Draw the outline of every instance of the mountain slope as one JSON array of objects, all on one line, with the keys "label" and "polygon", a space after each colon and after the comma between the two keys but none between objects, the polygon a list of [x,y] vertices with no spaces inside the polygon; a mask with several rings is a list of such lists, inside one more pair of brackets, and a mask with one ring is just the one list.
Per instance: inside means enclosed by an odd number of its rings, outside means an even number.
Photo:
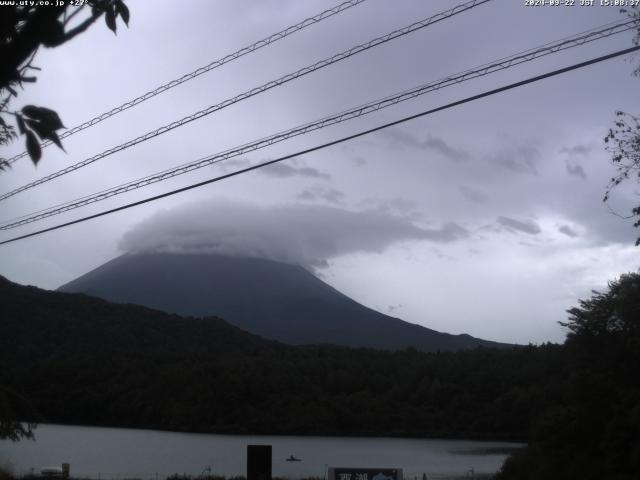
[{"label": "mountain slope", "polygon": [[323,282],[301,267],[258,258],[233,258],[207,254],[194,254],[186,255],[161,253],[155,254],[126,254],[111,261],[59,288],[64,292],[79,292],[120,303],[134,303],[181,315],[196,316],[216,315],[241,328],[257,335],[291,344],[318,344],[322,343],[388,349],[401,349],[413,347],[426,351],[448,350],[501,345],[464,335],[451,335],[438,332],[385,315],[359,304]]},{"label": "mountain slope", "polygon": [[0,276],[0,351],[7,353],[16,351],[21,355],[28,351],[41,358],[59,355],[61,350],[69,351],[76,355],[93,355],[105,351],[112,355],[133,353],[144,354],[161,352],[166,355],[199,354],[246,354],[258,349],[273,348],[278,344],[257,337],[214,317],[200,318],[187,318],[137,305],[117,305],[98,298],[81,295],[47,291],[34,287],[28,287],[16,284]]},{"label": "mountain slope", "polygon": [[[411,349],[397,352],[327,346],[294,347],[260,339],[214,318],[185,318],[134,305],[120,305],[80,294],[53,292],[14,284],[0,277],[0,418],[13,418],[12,409],[25,421],[163,429],[196,432],[270,434],[424,436],[474,438],[520,438],[527,429],[527,420],[540,404],[526,399],[541,397],[522,394],[539,379],[549,379],[558,369],[557,348],[480,349],[456,352],[422,353]],[[18,402],[7,411],[3,396],[7,393]]]}]

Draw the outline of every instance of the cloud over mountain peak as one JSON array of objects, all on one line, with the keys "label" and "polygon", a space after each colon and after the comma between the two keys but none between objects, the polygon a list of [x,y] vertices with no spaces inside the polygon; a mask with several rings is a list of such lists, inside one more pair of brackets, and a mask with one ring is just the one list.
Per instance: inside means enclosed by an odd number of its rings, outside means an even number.
[{"label": "cloud over mountain peak", "polygon": [[363,211],[353,211],[329,206],[294,204],[267,206],[224,200],[212,200],[182,206],[171,210],[159,212],[136,226],[124,235],[118,247],[124,251],[155,251],[185,253],[213,253],[231,256],[257,257],[298,264],[308,267],[326,265],[329,259],[350,253],[363,252],[381,252],[391,245],[405,241],[422,240],[443,243],[455,241],[468,236],[468,231],[455,223],[447,223],[439,228],[427,229],[416,225],[407,219],[387,212],[367,210]]}]

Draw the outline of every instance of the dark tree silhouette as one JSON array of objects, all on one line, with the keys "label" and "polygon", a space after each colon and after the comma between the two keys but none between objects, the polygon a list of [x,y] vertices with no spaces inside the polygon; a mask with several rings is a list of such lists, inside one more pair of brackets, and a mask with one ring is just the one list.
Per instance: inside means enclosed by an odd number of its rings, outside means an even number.
[{"label": "dark tree silhouette", "polygon": [[6,439],[14,441],[18,441],[22,439],[34,439],[34,430],[37,424],[30,422],[21,422],[15,419],[18,418],[33,417],[34,412],[30,404],[25,398],[8,388],[0,387],[0,440]]},{"label": "dark tree silhouette", "polygon": [[[39,47],[52,48],[59,47],[85,31],[101,17],[104,16],[107,27],[115,33],[117,28],[116,21],[118,16],[128,25],[129,11],[123,0],[89,0],[85,2],[68,2],[66,6],[36,5],[0,6],[0,99],[0,144],[8,144],[20,135],[25,137],[27,151],[35,165],[40,159],[42,154],[40,142],[44,140],[50,140],[62,148],[57,130],[64,128],[61,119],[55,111],[41,106],[28,105],[19,110],[10,110],[9,106],[25,83],[31,83],[37,81],[35,73],[40,69],[32,64]],[[0,169],[4,170],[9,166],[5,159],[0,158]],[[74,3],[83,3],[74,7]]]},{"label": "dark tree silhouette", "polygon": [[[617,174],[611,178],[602,201],[607,202],[614,188],[626,180],[634,178],[640,183],[640,117],[631,114],[623,111],[617,111],[614,124],[604,139],[607,151],[611,154],[611,159],[617,170]],[[630,18],[640,22],[640,8],[636,6],[629,9],[622,9],[621,13],[627,13]],[[640,227],[640,204],[632,208],[631,213],[627,218],[635,218],[634,227]],[[640,45],[640,26],[633,40],[634,45]],[[634,70],[633,75],[640,77],[640,65]],[[638,237],[635,244],[640,246],[640,237]]]},{"label": "dark tree silhouette", "polygon": [[594,291],[591,299],[579,301],[579,306],[568,310],[569,317],[567,322],[559,322],[570,330],[567,341],[571,342],[578,339],[608,336],[619,336],[621,341],[638,341],[640,337],[640,273],[630,273],[622,275],[619,279],[609,283],[609,290],[605,293]]},{"label": "dark tree silhouette", "polygon": [[543,390],[547,396],[556,398],[539,410],[532,422],[527,447],[509,457],[496,480],[534,480],[548,478],[587,480],[613,479],[620,480],[636,480],[640,471],[640,379],[636,366],[640,365],[640,273],[629,273],[610,283],[607,292],[593,292],[590,299],[580,301],[578,306],[570,309],[567,322],[561,322],[569,331],[563,350],[563,362],[556,366],[561,373],[562,382],[544,380]]},{"label": "dark tree silhouette", "polygon": [[[0,145],[6,145],[22,135],[26,138],[26,148],[35,165],[42,156],[40,141],[50,140],[62,148],[60,140],[56,132],[64,126],[56,111],[41,106],[27,105],[18,111],[10,110],[10,104],[18,95],[19,89],[23,88],[25,83],[32,83],[37,80],[34,73],[40,69],[31,63],[40,47],[53,48],[64,44],[85,31],[104,15],[107,27],[115,33],[117,28],[116,21],[118,16],[128,25],[129,11],[123,0],[88,0],[81,6],[75,6],[69,1],[66,6],[35,5],[0,6]],[[28,403],[22,396],[4,388],[0,388],[0,439],[7,438],[16,441],[22,438],[32,438],[34,425],[21,423],[17,419],[26,414]],[[0,170],[4,170],[9,166],[6,159],[0,157]]]}]

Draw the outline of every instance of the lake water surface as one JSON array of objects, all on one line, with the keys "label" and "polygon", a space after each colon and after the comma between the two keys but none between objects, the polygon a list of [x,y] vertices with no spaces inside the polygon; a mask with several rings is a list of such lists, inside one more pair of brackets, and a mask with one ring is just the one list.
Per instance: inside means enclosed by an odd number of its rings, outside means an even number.
[{"label": "lake water surface", "polygon": [[[126,429],[50,425],[39,425],[36,431],[36,441],[23,441],[16,443],[0,440],[0,465],[10,465],[17,474],[28,473],[32,467],[36,471],[45,466],[58,466],[64,462],[70,463],[72,476],[98,478],[124,478],[163,479],[172,473],[199,475],[209,466],[212,473],[228,476],[246,475],[246,445],[261,444],[273,446],[273,475],[292,478],[311,477],[325,477],[326,467],[378,467],[403,468],[405,479],[421,478],[425,472],[429,479],[450,476],[464,476],[473,468],[475,474],[496,472],[502,464],[509,450],[522,445],[503,442],[486,442],[459,440],[334,437],[261,436],[197,434]],[[290,455],[300,458],[300,462],[285,462]]]}]

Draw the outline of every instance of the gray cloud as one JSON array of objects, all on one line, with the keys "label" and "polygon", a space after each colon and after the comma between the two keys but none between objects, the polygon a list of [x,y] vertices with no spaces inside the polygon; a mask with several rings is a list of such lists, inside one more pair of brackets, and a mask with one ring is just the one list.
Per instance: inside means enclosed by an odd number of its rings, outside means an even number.
[{"label": "gray cloud", "polygon": [[419,210],[416,202],[412,200],[398,196],[397,197],[387,198],[382,198],[370,197],[359,202],[359,206],[368,209],[372,209],[383,213],[397,215],[410,220],[415,221],[419,220],[424,216]]},{"label": "gray cloud", "polygon": [[298,199],[310,201],[324,200],[330,203],[338,205],[344,204],[345,194],[341,191],[334,188],[327,188],[317,185],[316,185],[304,190],[297,195]]},{"label": "gray cloud", "polygon": [[459,189],[463,196],[468,200],[473,203],[486,203],[489,198],[487,194],[481,190],[468,186],[464,185],[459,187]]},{"label": "gray cloud", "polygon": [[366,159],[361,155],[359,154],[357,149],[350,145],[342,144],[340,149],[343,154],[347,156],[355,165],[359,166],[363,166],[368,163]]},{"label": "gray cloud", "polygon": [[541,228],[536,223],[532,221],[528,221],[524,222],[508,217],[501,216],[497,218],[497,222],[501,225],[512,231],[518,231],[533,235],[537,235],[541,232]]},{"label": "gray cloud", "polygon": [[296,176],[300,176],[327,180],[331,178],[329,174],[320,171],[312,167],[300,166],[295,166],[285,163],[275,163],[259,170],[259,172],[265,175],[273,177],[284,178]]},{"label": "gray cloud", "polygon": [[464,161],[469,159],[470,155],[466,152],[462,150],[453,148],[443,141],[442,139],[429,136],[423,143],[424,147],[430,148],[437,151],[447,158],[451,160],[458,161]]},{"label": "gray cloud", "polygon": [[567,225],[563,225],[558,228],[559,232],[564,234],[565,235],[570,237],[573,238],[577,237],[578,235],[572,228]]},{"label": "gray cloud", "polygon": [[433,248],[432,250],[436,257],[441,260],[452,261],[456,261],[456,258],[450,255],[446,254],[439,249],[437,248]]},{"label": "gray cloud", "polygon": [[585,145],[575,145],[577,146],[569,147],[563,147],[560,151],[560,153],[564,153],[570,155],[580,155],[585,156],[593,150],[593,148]]},{"label": "gray cloud", "polygon": [[215,165],[225,173],[245,168],[251,165],[251,161],[245,158],[234,158],[225,160]]},{"label": "gray cloud", "polygon": [[251,204],[228,201],[206,201],[158,213],[130,230],[120,241],[119,248],[124,251],[167,251],[179,253],[209,252],[232,256],[262,257],[305,266],[325,266],[330,258],[357,252],[381,252],[391,245],[404,241],[421,240],[444,243],[466,238],[470,233],[455,223],[447,223],[440,228],[428,229],[421,228],[404,218],[377,211],[367,211],[355,212],[327,206],[294,204],[265,207]]},{"label": "gray cloud", "polygon": [[390,314],[391,314],[400,309],[403,307],[403,304],[399,303],[400,304],[392,305],[388,305],[387,310]]},{"label": "gray cloud", "polygon": [[[330,175],[315,168],[306,166],[301,161],[293,159],[290,163],[276,163],[260,169],[257,172],[263,175],[278,178],[284,178],[297,176],[304,177],[327,180],[331,179]],[[219,163],[218,166],[225,173],[238,170],[249,167],[253,162],[245,158],[232,158]]]},{"label": "gray cloud", "polygon": [[540,155],[539,151],[536,147],[525,145],[509,147],[486,157],[490,161],[504,168],[512,171],[518,173],[537,175],[538,171],[536,165]]},{"label": "gray cloud", "polygon": [[573,164],[567,160],[565,163],[567,172],[571,175],[580,177],[584,179],[588,178],[587,177],[586,173],[581,165],[577,164]]},{"label": "gray cloud", "polygon": [[439,229],[427,229],[423,230],[423,239],[444,243],[447,243],[470,237],[469,231],[454,222],[448,222]]},{"label": "gray cloud", "polygon": [[429,135],[425,140],[421,140],[415,136],[403,130],[397,129],[391,129],[380,133],[381,136],[403,146],[415,148],[421,150],[434,150],[450,160],[457,162],[468,160],[471,154],[463,150],[455,148],[446,143],[443,139]]}]

